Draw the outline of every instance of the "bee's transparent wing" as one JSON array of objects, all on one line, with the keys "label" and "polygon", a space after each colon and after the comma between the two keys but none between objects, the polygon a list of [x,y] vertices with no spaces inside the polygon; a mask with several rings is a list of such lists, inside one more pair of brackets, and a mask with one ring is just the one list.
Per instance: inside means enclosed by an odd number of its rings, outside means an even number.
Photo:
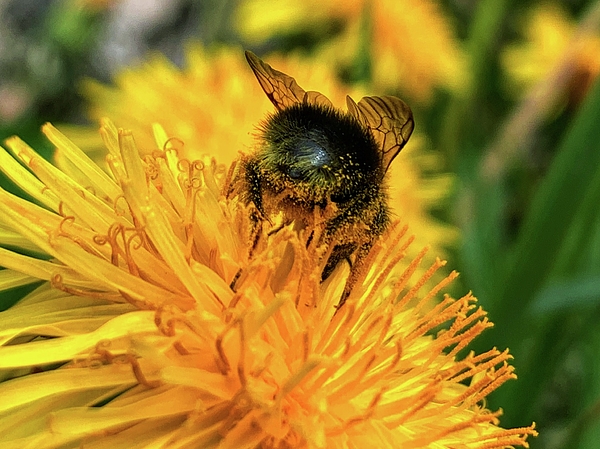
[{"label": "bee's transparent wing", "polygon": [[324,95],[317,91],[307,91],[304,97],[304,101],[311,104],[316,104],[331,108],[333,108],[332,102]]},{"label": "bee's transparent wing", "polygon": [[246,58],[258,81],[267,96],[277,109],[281,110],[297,103],[303,102],[322,105],[332,107],[331,102],[325,96],[318,92],[314,91],[304,91],[292,77],[272,68],[271,66],[263,61],[250,51],[245,51]]},{"label": "bee's transparent wing", "polygon": [[248,62],[262,88],[267,96],[279,111],[294,104],[303,101],[306,93],[296,82],[294,78],[274,69],[251,52],[247,51],[245,53]]},{"label": "bee's transparent wing", "polygon": [[376,97],[363,97],[357,105],[351,97],[347,96],[347,105],[349,113],[365,126],[371,129],[375,138],[380,145],[383,161],[383,166],[386,171],[395,157],[405,145],[414,129],[414,122],[412,112],[409,106],[398,98],[390,96]]},{"label": "bee's transparent wing", "polygon": [[368,123],[366,119],[361,112],[356,103],[348,94],[346,100],[347,107],[349,114],[353,116],[356,120],[364,126],[369,127]]}]

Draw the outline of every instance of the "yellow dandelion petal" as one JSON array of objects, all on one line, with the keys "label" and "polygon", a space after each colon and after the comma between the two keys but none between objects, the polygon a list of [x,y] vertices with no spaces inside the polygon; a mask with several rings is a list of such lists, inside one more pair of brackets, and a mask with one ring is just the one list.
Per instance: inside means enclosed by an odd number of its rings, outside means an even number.
[{"label": "yellow dandelion petal", "polygon": [[120,338],[125,338],[130,334],[157,333],[153,313],[142,311],[129,313],[125,315],[116,317],[96,330],[80,335],[66,336],[55,342],[51,340],[39,341],[33,341],[25,345],[9,345],[3,348],[0,369],[17,368],[61,362],[74,359],[85,350],[94,346],[104,339],[118,342]]},{"label": "yellow dandelion petal", "polygon": [[21,249],[32,252],[41,252],[41,250],[30,241],[19,234],[13,231],[4,228],[0,225],[0,245],[4,246],[21,248]]},{"label": "yellow dandelion petal", "polygon": [[4,168],[5,172],[9,178],[18,185],[28,194],[41,203],[55,210],[58,208],[59,201],[57,197],[48,190],[44,188],[44,184],[27,170],[12,157],[4,148],[0,147],[0,166]]},{"label": "yellow dandelion petal", "polygon": [[30,284],[37,281],[37,279],[30,276],[21,272],[18,272],[8,269],[0,271],[0,291],[8,290],[14,288]]},{"label": "yellow dandelion petal", "polygon": [[120,194],[119,189],[115,182],[91,159],[66,137],[52,125],[48,123],[42,127],[42,131],[46,136],[55,146],[60,154],[65,156],[69,161],[81,171],[87,182],[90,182],[89,186],[97,190],[96,194],[99,196],[105,196],[113,200]]}]

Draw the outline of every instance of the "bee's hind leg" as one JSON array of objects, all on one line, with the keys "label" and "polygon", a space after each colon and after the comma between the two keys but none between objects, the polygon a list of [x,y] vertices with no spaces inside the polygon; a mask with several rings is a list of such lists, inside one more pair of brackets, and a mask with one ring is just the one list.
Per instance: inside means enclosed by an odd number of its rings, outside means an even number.
[{"label": "bee's hind leg", "polygon": [[348,261],[351,267],[353,265],[350,260],[350,256],[356,251],[357,247],[356,243],[346,243],[342,244],[335,245],[330,255],[322,272],[321,278],[321,282],[325,281],[329,277],[340,262],[344,260]]},{"label": "bee's hind leg", "polygon": [[350,272],[340,299],[336,307],[336,313],[344,305],[357,282],[360,278],[365,268],[365,261],[373,245],[373,241],[362,245],[356,250],[354,262],[350,267]]}]

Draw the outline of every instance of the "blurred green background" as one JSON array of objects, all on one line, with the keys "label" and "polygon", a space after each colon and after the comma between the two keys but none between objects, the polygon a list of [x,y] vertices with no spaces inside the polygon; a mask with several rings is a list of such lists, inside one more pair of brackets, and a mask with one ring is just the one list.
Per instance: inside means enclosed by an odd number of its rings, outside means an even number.
[{"label": "blurred green background", "polygon": [[161,51],[176,65],[185,65],[185,42],[198,41],[206,46],[225,45],[251,49],[260,55],[298,53],[315,60],[326,59],[344,84],[365,86],[371,94],[395,94],[405,99],[414,110],[417,130],[444,164],[436,170],[455,175],[452,190],[444,201],[429,213],[459,230],[460,238],[447,251],[449,266],[462,273],[455,293],[472,290],[496,325],[477,340],[473,350],[510,347],[519,380],[509,382],[489,397],[488,408],[503,408],[502,427],[524,426],[535,420],[540,437],[529,440],[532,448],[600,448],[600,153],[600,2],[581,0],[556,2],[500,0],[432,0],[297,2],[281,1],[270,7],[267,1],[171,0],[5,0],[0,2],[0,138],[16,134],[50,158],[51,149],[38,130],[43,123],[89,125],[89,100],[81,95],[80,81],[90,77],[108,85],[124,67],[140,63],[150,51]]}]

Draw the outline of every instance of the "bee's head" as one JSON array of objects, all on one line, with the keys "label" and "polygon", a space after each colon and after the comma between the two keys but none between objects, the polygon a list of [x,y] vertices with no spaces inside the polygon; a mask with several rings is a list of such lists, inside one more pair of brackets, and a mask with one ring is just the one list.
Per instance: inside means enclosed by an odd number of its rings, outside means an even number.
[{"label": "bee's head", "polygon": [[271,116],[262,124],[261,135],[261,167],[263,172],[269,174],[277,183],[277,178],[317,197],[324,197],[328,195],[336,202],[348,200],[368,184],[380,182],[383,177],[382,163],[379,148],[370,131],[362,126],[351,116],[325,106],[305,103],[299,103],[281,110]]}]

